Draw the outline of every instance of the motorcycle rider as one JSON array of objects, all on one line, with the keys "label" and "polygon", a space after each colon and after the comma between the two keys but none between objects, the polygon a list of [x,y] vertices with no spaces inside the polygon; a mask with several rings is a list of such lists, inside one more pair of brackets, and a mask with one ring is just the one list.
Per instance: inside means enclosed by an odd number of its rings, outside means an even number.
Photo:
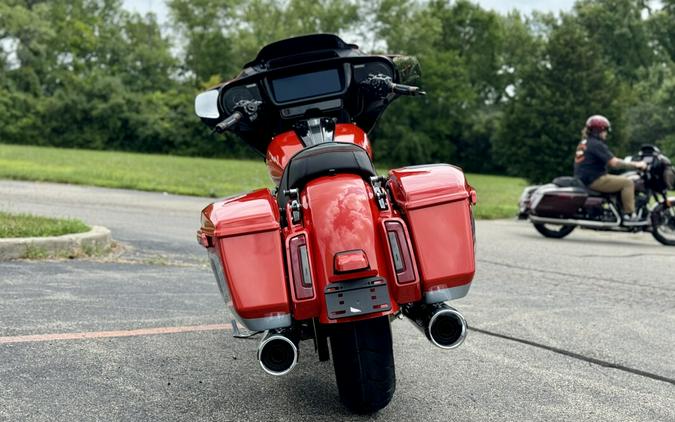
[{"label": "motorcycle rider", "polygon": [[582,132],[582,140],[577,146],[574,169],[575,177],[579,178],[588,188],[599,192],[608,193],[621,192],[621,196],[624,214],[623,221],[628,223],[638,221],[635,211],[634,186],[632,181],[626,177],[607,174],[607,166],[617,169],[630,169],[643,170],[647,169],[647,164],[641,161],[637,162],[631,162],[616,158],[609,149],[606,143],[607,136],[611,129],[611,125],[608,119],[601,115],[593,115],[587,119],[586,124]]}]

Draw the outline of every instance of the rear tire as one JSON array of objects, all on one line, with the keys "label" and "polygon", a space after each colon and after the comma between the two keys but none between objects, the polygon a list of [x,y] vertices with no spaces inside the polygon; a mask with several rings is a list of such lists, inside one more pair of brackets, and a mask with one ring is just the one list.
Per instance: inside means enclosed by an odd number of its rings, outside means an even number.
[{"label": "rear tire", "polygon": [[342,403],[353,412],[362,414],[375,412],[385,407],[392,398],[396,387],[395,370],[390,323],[388,317],[383,317],[350,323],[338,324],[332,328],[330,342],[338,390]]},{"label": "rear tire", "polygon": [[571,225],[554,225],[540,224],[538,223],[533,225],[537,231],[545,237],[550,238],[560,239],[565,237],[571,233],[577,226]]}]

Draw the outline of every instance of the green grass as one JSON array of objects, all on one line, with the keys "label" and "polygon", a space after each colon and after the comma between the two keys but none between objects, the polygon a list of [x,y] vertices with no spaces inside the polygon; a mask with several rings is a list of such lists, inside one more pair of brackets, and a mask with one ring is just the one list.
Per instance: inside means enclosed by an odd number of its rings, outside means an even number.
[{"label": "green grass", "polygon": [[[47,181],[164,192],[188,195],[218,197],[263,187],[273,187],[262,159],[257,161],[197,158],[100,151],[94,151],[0,144],[0,178],[22,180]],[[476,217],[486,219],[515,217],[517,210],[517,200],[526,182],[522,179],[487,175],[467,174],[468,181],[477,190],[479,203],[476,209]]]},{"label": "green grass", "polygon": [[482,219],[514,218],[518,211],[518,200],[523,190],[528,184],[525,179],[520,178],[501,176],[474,174],[467,174],[467,181],[476,189],[478,196],[478,203],[475,210],[475,218]]},{"label": "green grass", "polygon": [[91,230],[88,226],[79,220],[71,219],[59,219],[40,217],[27,214],[11,214],[0,211],[0,238],[42,237],[57,236],[68,234],[79,233],[85,232]]}]

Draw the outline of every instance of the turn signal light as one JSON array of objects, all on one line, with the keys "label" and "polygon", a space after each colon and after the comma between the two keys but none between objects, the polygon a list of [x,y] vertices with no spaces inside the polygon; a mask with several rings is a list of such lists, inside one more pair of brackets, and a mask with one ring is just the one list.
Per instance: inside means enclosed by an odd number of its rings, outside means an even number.
[{"label": "turn signal light", "polygon": [[295,291],[297,299],[308,299],[314,296],[309,254],[305,235],[300,235],[291,239],[289,243],[291,263],[291,272]]},{"label": "turn signal light", "polygon": [[385,226],[392,259],[398,283],[402,284],[414,282],[416,279],[412,261],[411,251],[410,251],[403,227],[400,222],[392,221],[386,221]]}]

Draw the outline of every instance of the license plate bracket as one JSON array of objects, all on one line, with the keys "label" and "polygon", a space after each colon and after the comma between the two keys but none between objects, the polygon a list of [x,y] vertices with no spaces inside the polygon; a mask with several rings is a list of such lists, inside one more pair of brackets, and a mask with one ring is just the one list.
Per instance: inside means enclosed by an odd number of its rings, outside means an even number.
[{"label": "license plate bracket", "polygon": [[325,295],[328,318],[332,319],[336,319],[356,316],[379,312],[387,311],[391,309],[391,303],[386,280],[380,277],[372,277],[359,280],[351,280],[342,282],[332,283],[327,286],[324,291]]}]

